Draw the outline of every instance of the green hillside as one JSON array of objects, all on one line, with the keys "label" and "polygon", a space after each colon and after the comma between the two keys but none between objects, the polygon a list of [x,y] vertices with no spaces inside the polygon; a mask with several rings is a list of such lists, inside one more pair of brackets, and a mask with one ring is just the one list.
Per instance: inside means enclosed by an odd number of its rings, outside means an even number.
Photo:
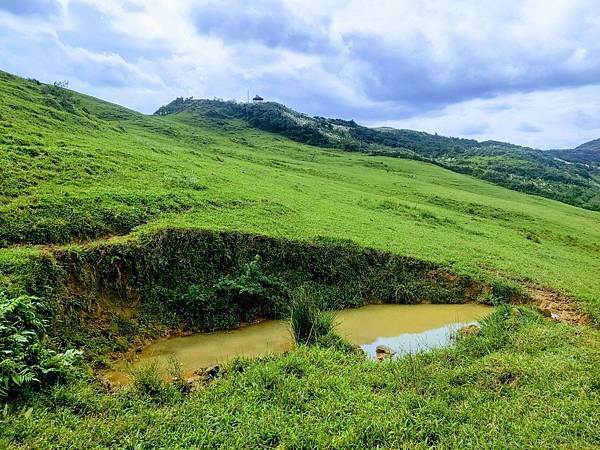
[{"label": "green hillside", "polygon": [[[375,298],[394,303],[475,301],[502,305],[477,334],[460,340],[456,347],[378,365],[338,349],[301,347],[284,356],[233,362],[224,375],[195,394],[185,395],[160,382],[155,389],[111,393],[92,375],[72,382],[53,377],[29,384],[6,381],[10,394],[0,427],[0,443],[15,448],[283,447],[288,448],[343,447],[565,447],[592,448],[599,445],[600,369],[600,213],[515,191],[424,161],[338,150],[315,137],[309,145],[256,127],[246,118],[188,108],[147,116],[75,92],[0,72],[0,283],[3,327],[11,316],[9,299],[34,295],[42,304],[36,314],[47,321],[45,345],[60,352],[74,347],[85,351],[87,372],[101,373],[114,351],[126,351],[170,329],[192,331],[231,327],[256,318],[285,316],[288,300],[299,286],[309,286],[328,308],[356,306]],[[539,301],[542,294],[569,305],[567,310],[586,313],[585,326],[547,319],[531,308],[504,305]],[[264,272],[253,287],[252,312],[244,310],[245,281],[253,270]],[[3,384],[11,367],[0,367]],[[12,336],[0,334],[5,349]],[[409,159],[417,151],[403,147]],[[503,160],[502,152],[485,158]]]},{"label": "green hillside", "polygon": [[360,244],[448,265],[455,270],[484,276],[491,273],[519,280],[528,279],[595,302],[600,281],[588,275],[597,271],[600,240],[600,214],[507,190],[421,162],[394,158],[371,157],[306,146],[230,121],[224,123],[204,122],[190,112],[166,117],[140,115],[128,110],[65,90],[75,104],[73,112],[48,106],[55,96],[44,92],[45,86],[3,75],[2,86],[2,170],[0,234],[5,247],[15,244],[44,244],[74,242],[171,226],[237,230],[306,240],[319,236],[352,240]]},{"label": "green hillside", "polygon": [[585,164],[589,166],[598,168],[600,165],[600,139],[596,139],[582,144],[573,149],[551,150],[548,153],[558,158],[571,162]]},{"label": "green hillside", "polygon": [[243,103],[178,98],[169,104],[159,108],[155,114],[162,116],[184,112],[216,122],[238,119],[256,128],[280,134],[296,141],[313,145],[336,148],[354,152],[414,159],[429,162],[460,173],[465,173],[508,188],[553,199],[592,210],[600,210],[600,170],[595,162],[590,164],[588,159],[597,160],[597,151],[589,148],[585,144],[578,149],[557,154],[497,141],[479,141],[434,135],[419,131],[388,128],[368,128],[351,121],[318,117],[310,117],[273,102]]}]

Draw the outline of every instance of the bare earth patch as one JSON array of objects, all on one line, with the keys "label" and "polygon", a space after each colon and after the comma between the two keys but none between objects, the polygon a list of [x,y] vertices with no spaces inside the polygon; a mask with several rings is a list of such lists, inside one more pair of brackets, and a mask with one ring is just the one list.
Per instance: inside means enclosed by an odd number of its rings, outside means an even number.
[{"label": "bare earth patch", "polygon": [[576,300],[549,288],[533,284],[523,286],[531,296],[534,304],[539,308],[542,313],[545,313],[559,321],[561,321],[578,324],[590,324],[590,319],[581,309]]}]

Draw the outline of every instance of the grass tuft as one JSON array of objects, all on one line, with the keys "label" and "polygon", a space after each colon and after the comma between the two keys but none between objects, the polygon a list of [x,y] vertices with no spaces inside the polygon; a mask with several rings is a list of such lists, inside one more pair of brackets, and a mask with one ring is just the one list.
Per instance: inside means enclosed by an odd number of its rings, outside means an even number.
[{"label": "grass tuft", "polygon": [[322,311],[317,304],[312,296],[304,288],[300,288],[294,293],[292,303],[290,321],[292,334],[297,345],[316,345],[349,351],[353,348],[349,343],[335,332],[335,315],[329,311]]},{"label": "grass tuft", "polygon": [[290,320],[292,332],[295,342],[300,345],[311,345],[316,344],[326,335],[333,332],[334,326],[334,317],[332,313],[321,311],[313,299],[307,293],[305,289],[300,289],[294,294]]}]

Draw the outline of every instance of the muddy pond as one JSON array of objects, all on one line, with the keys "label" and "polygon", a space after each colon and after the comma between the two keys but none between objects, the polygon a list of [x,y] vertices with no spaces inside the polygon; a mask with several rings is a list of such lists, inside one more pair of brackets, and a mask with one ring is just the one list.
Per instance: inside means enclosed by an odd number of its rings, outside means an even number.
[{"label": "muddy pond", "polygon": [[[454,333],[462,327],[477,321],[491,312],[493,308],[476,304],[446,305],[422,304],[420,305],[372,305],[335,312],[336,331],[352,343],[361,347],[370,358],[375,358],[375,350],[378,345],[385,345],[396,351],[398,355],[451,345]],[[236,356],[256,356],[281,353],[292,348],[292,340],[289,322],[284,320],[269,320],[232,330],[177,337],[157,341],[149,345],[130,362],[118,361],[108,376],[115,382],[127,382],[128,367],[157,361],[161,366],[166,367],[170,358],[175,357],[181,364],[185,373],[189,375],[196,369],[226,362]]]}]

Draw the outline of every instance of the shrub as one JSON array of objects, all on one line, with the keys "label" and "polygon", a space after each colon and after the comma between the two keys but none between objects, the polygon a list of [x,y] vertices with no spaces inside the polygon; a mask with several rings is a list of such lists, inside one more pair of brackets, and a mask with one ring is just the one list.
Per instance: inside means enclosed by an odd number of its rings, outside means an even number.
[{"label": "shrub", "polygon": [[59,81],[49,85],[46,84],[41,87],[41,92],[46,95],[45,101],[46,105],[56,109],[72,113],[75,113],[79,102],[68,89],[68,81]]},{"label": "shrub", "polygon": [[332,313],[321,311],[312,298],[308,295],[304,289],[300,289],[294,295],[292,306],[290,322],[293,336],[296,343],[308,345],[317,344],[329,334],[333,333],[334,325],[334,317]]},{"label": "shrub", "polygon": [[176,312],[179,317],[184,317],[188,327],[194,329],[212,330],[232,328],[242,321],[250,321],[260,318],[285,317],[289,311],[289,304],[287,300],[286,287],[277,277],[265,274],[262,268],[259,255],[243,266],[239,274],[234,276],[228,275],[219,278],[212,286],[206,287],[194,284],[190,285],[185,293],[179,294],[166,288],[160,288],[156,293],[164,299],[169,311]]},{"label": "shrub", "polygon": [[157,403],[167,403],[181,399],[181,385],[172,384],[166,381],[162,370],[158,362],[152,361],[138,367],[130,369],[132,384],[134,391],[139,397],[153,401]]},{"label": "shrub", "polygon": [[229,304],[235,304],[239,308],[245,321],[259,316],[280,317],[285,316],[288,310],[284,285],[277,277],[265,274],[262,268],[260,255],[256,255],[249,263],[245,264],[241,273],[235,277],[222,277],[213,287],[214,293],[218,298],[226,299]]},{"label": "shrub", "polygon": [[231,328],[239,323],[239,317],[238,308],[227,299],[221,299],[215,296],[211,290],[198,285],[192,285],[188,287],[187,292],[178,297],[180,317],[185,317],[188,324],[192,329],[203,329],[212,330],[224,328]]},{"label": "shrub", "polygon": [[58,353],[47,346],[44,341],[46,322],[39,317],[38,313],[42,306],[36,298],[24,295],[16,298],[8,298],[5,293],[0,291],[0,353],[2,357],[0,364],[0,397],[5,397],[14,392],[36,385],[40,385],[69,379],[79,375],[80,371],[78,365],[82,352],[70,349],[63,353]]},{"label": "shrub", "polygon": [[142,365],[136,368],[132,368],[130,372],[132,380],[132,384],[137,393],[143,396],[154,398],[160,397],[166,388],[166,384],[161,375],[159,365],[155,362],[150,362],[150,363]]},{"label": "shrub", "polygon": [[174,355],[169,355],[167,362],[167,367],[168,373],[171,379],[171,383],[174,388],[178,391],[182,393],[189,393],[190,387],[185,378],[185,374],[183,366],[180,360]]}]

